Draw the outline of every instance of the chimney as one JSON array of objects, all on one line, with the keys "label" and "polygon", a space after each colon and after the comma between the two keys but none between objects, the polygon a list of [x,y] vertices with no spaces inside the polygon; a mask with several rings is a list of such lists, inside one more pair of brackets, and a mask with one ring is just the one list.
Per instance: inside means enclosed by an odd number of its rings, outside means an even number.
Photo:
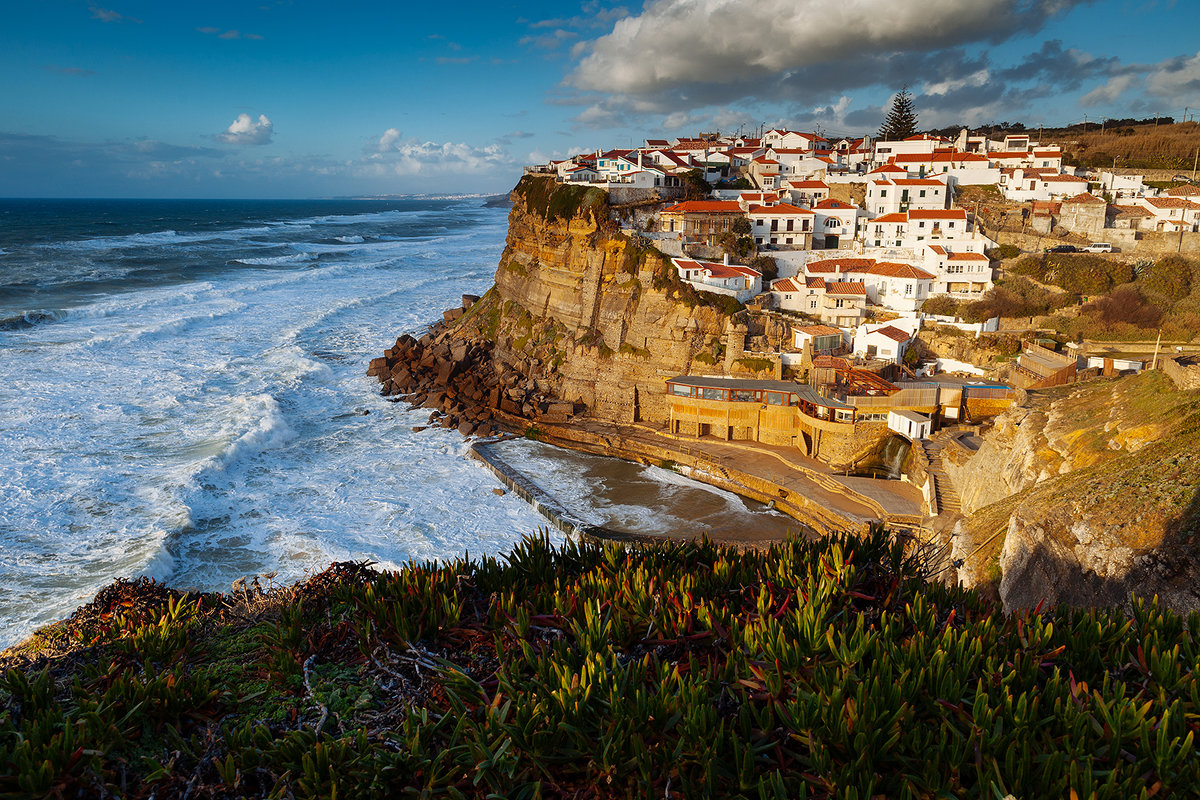
[{"label": "chimney", "polygon": [[723,259],[723,265],[728,266],[730,262],[730,258],[728,253],[725,253]]}]

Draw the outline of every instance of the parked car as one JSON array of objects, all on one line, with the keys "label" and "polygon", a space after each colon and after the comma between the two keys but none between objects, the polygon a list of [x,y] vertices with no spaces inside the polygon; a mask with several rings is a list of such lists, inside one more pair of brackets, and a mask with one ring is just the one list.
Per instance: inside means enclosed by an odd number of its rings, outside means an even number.
[{"label": "parked car", "polygon": [[1177,174],[1172,177],[1173,181],[1185,182],[1186,183],[1193,183],[1193,179],[1188,175],[1181,174]]},{"label": "parked car", "polygon": [[1083,252],[1090,253],[1110,253],[1114,251],[1111,243],[1099,242],[1092,243],[1083,248]]},{"label": "parked car", "polygon": [[1045,248],[1044,252],[1049,253],[1078,253],[1080,249],[1073,245],[1064,244],[1046,248]]}]

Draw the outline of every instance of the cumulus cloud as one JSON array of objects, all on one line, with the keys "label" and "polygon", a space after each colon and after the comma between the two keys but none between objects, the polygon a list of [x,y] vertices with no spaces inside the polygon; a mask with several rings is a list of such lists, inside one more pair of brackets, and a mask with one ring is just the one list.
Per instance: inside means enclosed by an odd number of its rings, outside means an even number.
[{"label": "cumulus cloud", "polygon": [[447,174],[480,174],[513,167],[513,160],[500,144],[477,147],[464,143],[423,141],[416,138],[405,138],[397,128],[389,128],[369,149],[367,157],[356,166],[358,174],[378,176],[384,175],[407,176]]},{"label": "cumulus cloud", "polygon": [[[818,0],[648,0],[641,14],[618,19],[611,32],[583,46],[580,61],[566,79],[567,85],[582,92],[651,102],[664,112],[734,102],[749,96],[833,101],[848,89],[901,79],[935,81],[940,74],[954,81],[979,70],[983,56],[963,57],[960,48],[969,43],[996,42],[1037,30],[1054,13],[1089,0],[926,0],[920,3],[873,0],[837,4]],[[942,52],[955,48],[965,70],[947,74]]]},{"label": "cumulus cloud", "polygon": [[1130,107],[1134,110],[1156,110],[1157,106],[1183,106],[1194,102],[1200,91],[1200,51],[1193,55],[1178,55],[1153,64],[1126,64],[1114,63],[1108,65],[1106,82],[1084,95],[1080,102],[1085,106],[1112,104],[1124,97],[1131,97]]},{"label": "cumulus cloud", "polygon": [[260,114],[256,121],[248,113],[241,113],[218,138],[226,143],[238,145],[262,145],[269,144],[274,133],[273,124],[265,114]]}]

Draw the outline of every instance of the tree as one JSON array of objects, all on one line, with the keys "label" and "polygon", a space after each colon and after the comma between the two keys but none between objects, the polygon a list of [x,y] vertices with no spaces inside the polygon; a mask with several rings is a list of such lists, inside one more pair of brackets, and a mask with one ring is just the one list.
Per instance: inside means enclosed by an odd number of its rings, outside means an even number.
[{"label": "tree", "polygon": [[905,85],[899,93],[894,98],[891,110],[888,114],[879,132],[879,139],[885,141],[896,141],[906,138],[915,134],[917,129],[917,118],[914,107],[913,97]]}]

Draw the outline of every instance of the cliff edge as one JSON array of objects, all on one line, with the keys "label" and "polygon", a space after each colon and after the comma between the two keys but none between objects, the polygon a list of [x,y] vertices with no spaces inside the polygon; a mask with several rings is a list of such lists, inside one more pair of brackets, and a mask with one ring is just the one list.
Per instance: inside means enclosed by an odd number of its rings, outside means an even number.
[{"label": "cliff edge", "polygon": [[1180,391],[1160,372],[1066,386],[1032,394],[1000,416],[976,453],[948,450],[943,464],[959,491],[967,518],[954,539],[954,557],[965,562],[958,576],[970,586],[996,580],[1006,608],[1037,606],[1038,602],[1128,606],[1130,593],[1159,595],[1164,604],[1181,611],[1200,609],[1200,583],[1196,582],[1200,535],[1200,391]]}]

